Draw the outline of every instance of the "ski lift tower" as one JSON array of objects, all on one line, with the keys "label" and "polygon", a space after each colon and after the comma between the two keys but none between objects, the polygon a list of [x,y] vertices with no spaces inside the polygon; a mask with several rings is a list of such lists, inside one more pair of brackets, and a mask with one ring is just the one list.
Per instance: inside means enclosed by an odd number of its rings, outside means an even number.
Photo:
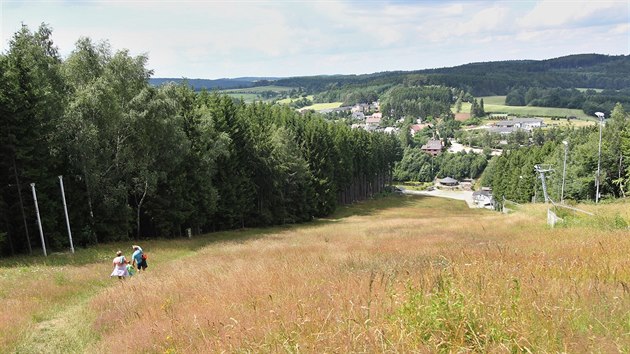
[{"label": "ski lift tower", "polygon": [[546,164],[535,164],[534,169],[538,175],[541,180],[545,202],[547,204],[550,200],[547,191],[545,176],[545,173],[554,171],[553,170],[552,165]]}]

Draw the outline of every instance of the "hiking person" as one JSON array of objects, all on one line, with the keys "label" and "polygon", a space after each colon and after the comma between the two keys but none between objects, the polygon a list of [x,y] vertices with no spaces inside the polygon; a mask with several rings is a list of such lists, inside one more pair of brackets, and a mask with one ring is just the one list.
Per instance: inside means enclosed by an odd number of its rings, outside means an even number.
[{"label": "hiking person", "polygon": [[132,248],[134,251],[132,255],[132,263],[139,271],[141,270],[145,270],[148,266],[147,261],[147,257],[140,246],[136,245],[133,245]]},{"label": "hiking person", "polygon": [[113,260],[114,269],[110,276],[111,277],[117,276],[119,279],[123,279],[123,278],[128,276],[129,274],[127,270],[127,264],[128,262],[122,253],[123,252],[119,250],[118,252],[117,250],[116,256]]}]

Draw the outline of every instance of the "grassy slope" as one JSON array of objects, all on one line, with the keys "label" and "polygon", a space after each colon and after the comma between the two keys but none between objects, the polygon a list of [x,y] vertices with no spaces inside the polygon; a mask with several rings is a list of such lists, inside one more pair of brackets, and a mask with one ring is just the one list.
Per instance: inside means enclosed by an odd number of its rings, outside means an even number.
[{"label": "grassy slope", "polygon": [[337,108],[341,106],[343,102],[333,102],[329,103],[316,103],[310,106],[307,106],[302,109],[311,109],[316,111],[321,110],[335,108]]},{"label": "grassy slope", "polygon": [[268,101],[259,96],[260,92],[266,91],[287,92],[291,90],[291,87],[275,86],[257,86],[257,87],[234,89],[223,90],[219,91],[221,94],[225,94],[233,98],[242,99],[246,102],[250,103],[256,101]]},{"label": "grassy slope", "polygon": [[[581,120],[594,120],[594,117],[590,117],[581,110],[577,109],[556,108],[527,106],[509,106],[505,105],[505,96],[488,96],[486,97],[480,97],[484,99],[484,110],[488,113],[507,113],[513,115],[524,117],[559,117],[574,116]],[[470,112],[470,103],[463,103],[461,112]],[[582,124],[584,123],[573,121],[573,124]],[[452,109],[455,113],[455,111],[454,105]],[[558,123],[562,121],[554,121]],[[593,124],[589,122],[585,124]]]},{"label": "grassy slope", "polygon": [[630,220],[628,203],[584,207],[602,216],[577,219],[571,228],[548,229],[545,225],[546,208],[542,205],[527,205],[509,216],[485,210],[470,210],[461,202],[436,198],[395,196],[340,209],[334,217],[299,226],[228,232],[188,240],[143,242],[150,255],[150,271],[123,282],[108,279],[111,259],[117,248],[130,249],[130,244],[113,244],[50,258],[7,259],[0,262],[0,348],[22,352],[56,351],[61,352],[279,352],[356,352],[463,351],[606,352],[630,350],[630,310],[628,253],[630,242],[627,232],[606,228],[616,216]]}]

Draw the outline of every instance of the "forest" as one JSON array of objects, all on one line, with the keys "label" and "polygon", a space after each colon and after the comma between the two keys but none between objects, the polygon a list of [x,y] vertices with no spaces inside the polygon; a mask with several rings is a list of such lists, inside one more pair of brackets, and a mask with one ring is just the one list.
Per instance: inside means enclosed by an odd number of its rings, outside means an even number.
[{"label": "forest", "polygon": [[604,111],[611,112],[616,103],[621,103],[626,110],[630,109],[630,88],[625,88],[617,90],[610,90],[610,89],[598,91],[591,89],[585,90],[552,88],[526,87],[520,87],[510,90],[506,97],[506,105],[515,106],[532,106],[547,107],[570,108],[580,109],[585,113],[593,117],[597,111]]},{"label": "forest", "polygon": [[[625,197],[629,187],[630,130],[627,111],[630,63],[629,56],[578,55],[542,61],[522,61],[468,64],[460,67],[417,71],[269,79],[242,78],[244,85],[270,84],[291,87],[290,92],[311,103],[306,95],[315,93],[314,102],[338,101],[348,105],[379,100],[384,124],[397,124],[402,130],[396,135],[352,129],[349,117],[327,116],[311,111],[299,113],[289,105],[258,102],[250,103],[195,87],[196,82],[152,81],[146,55],[130,56],[128,49],[114,50],[106,41],[94,43],[90,38],[79,38],[71,54],[62,59],[52,39],[52,31],[44,24],[34,31],[24,26],[12,36],[8,52],[0,54],[0,114],[2,118],[0,153],[0,254],[32,253],[38,244],[40,225],[47,245],[53,250],[68,248],[64,202],[65,196],[74,242],[80,247],[117,240],[175,237],[222,230],[304,222],[331,214],[338,206],[370,198],[385,191],[392,181],[432,181],[437,177],[480,178],[480,185],[493,187],[495,196],[523,203],[540,197],[541,188],[532,166],[545,163],[556,167],[549,175],[550,191],[554,199],[595,200],[595,180],[599,178],[602,198]],[[505,137],[485,131],[461,130],[462,124],[476,124],[485,116],[483,99],[477,100],[479,94],[507,94],[507,104],[576,107],[592,113],[600,110],[609,118],[603,125],[603,143],[598,156],[598,127],[538,129],[530,133],[521,131]],[[484,149],[484,153],[458,153],[429,157],[418,148],[430,138],[441,138],[447,146],[452,137]],[[456,122],[451,107],[461,108],[462,102],[471,103],[471,122]],[[429,125],[412,137],[408,128],[420,118]],[[503,148],[503,156],[490,157],[490,148]],[[566,176],[558,172],[567,160]],[[593,175],[601,163],[601,175]],[[576,87],[600,88],[579,91]]]},{"label": "forest", "polygon": [[[600,197],[605,200],[627,196],[630,178],[630,118],[622,105],[617,104],[602,126],[578,128],[541,130],[523,145],[516,144],[510,149],[504,150],[504,154],[491,159],[481,178],[481,185],[491,186],[495,196],[517,202],[544,201],[541,180],[534,170],[535,164],[546,164],[554,170],[546,175],[549,197],[555,201],[565,200],[576,201],[596,200],[596,179],[600,181]],[[599,128],[601,128],[601,153],[599,143]],[[598,165],[601,173],[597,177]]]},{"label": "forest", "polygon": [[630,55],[611,56],[596,54],[579,54],[546,60],[538,60],[502,61],[482,63],[473,63],[449,68],[429,69],[404,72],[400,71],[358,75],[344,75],[297,77],[279,79],[273,83],[280,86],[303,87],[310,93],[349,91],[354,88],[378,87],[391,87],[402,84],[442,85],[467,92],[477,97],[482,96],[505,95],[512,90],[519,87],[558,88],[587,88],[617,90],[630,87]]},{"label": "forest", "polygon": [[382,192],[390,180],[394,164],[403,156],[399,139],[391,135],[356,130],[309,113],[301,115],[288,107],[260,103],[248,104],[205,91],[197,93],[188,85],[167,84],[157,87],[148,85],[152,72],[146,68],[147,56],[131,56],[128,50],[113,50],[107,42],[94,42],[88,38],[79,38],[71,54],[62,60],[53,41],[51,28],[43,25],[33,31],[25,25],[13,35],[8,51],[0,56],[0,114],[2,121],[0,160],[1,197],[0,202],[0,250],[3,255],[39,252],[38,209],[46,245],[52,250],[67,249],[68,243],[60,183],[62,177],[74,242],[78,247],[118,240],[184,236],[188,228],[194,234],[219,230],[303,222],[330,214],[339,205],[365,199]]}]

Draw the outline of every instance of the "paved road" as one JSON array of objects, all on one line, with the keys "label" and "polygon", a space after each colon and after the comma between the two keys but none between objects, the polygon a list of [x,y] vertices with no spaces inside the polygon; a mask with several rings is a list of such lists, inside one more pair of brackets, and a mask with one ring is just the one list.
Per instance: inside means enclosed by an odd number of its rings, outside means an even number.
[{"label": "paved road", "polygon": [[[483,149],[473,148],[470,147],[454,141],[451,141],[451,145],[448,149],[448,151],[453,153],[461,151],[471,152],[470,151],[477,153],[483,153]],[[496,156],[501,155],[502,151],[498,149],[494,149],[491,151],[491,155]]]},{"label": "paved road", "polygon": [[402,190],[404,194],[418,195],[422,195],[462,200],[466,202],[470,208],[474,208],[478,207],[474,204],[472,196],[473,192],[471,191],[466,191],[456,190],[456,191],[436,189],[432,191],[419,191],[404,189],[405,187],[397,186]]}]

